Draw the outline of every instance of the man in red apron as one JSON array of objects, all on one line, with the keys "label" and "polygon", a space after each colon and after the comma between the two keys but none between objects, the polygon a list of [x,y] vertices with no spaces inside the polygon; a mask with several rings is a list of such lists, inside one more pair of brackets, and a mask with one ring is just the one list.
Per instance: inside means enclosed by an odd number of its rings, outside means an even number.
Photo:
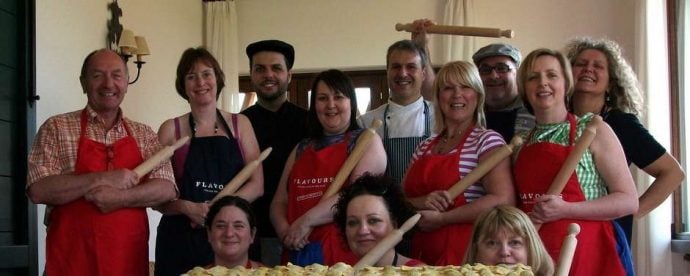
[{"label": "man in red apron", "polygon": [[145,207],[152,206],[174,199],[177,194],[170,163],[166,162],[145,176],[139,176],[131,170],[160,149],[156,134],[150,127],[130,120],[124,117],[119,107],[127,91],[128,75],[126,65],[118,54],[108,50],[97,50],[87,56],[82,67],[80,82],[88,99],[87,108],[49,118],[41,127],[35,138],[29,158],[29,172],[27,184],[27,193],[32,202],[45,204],[54,207],[48,218],[49,225],[46,243],[46,275],[148,275],[148,222]]}]

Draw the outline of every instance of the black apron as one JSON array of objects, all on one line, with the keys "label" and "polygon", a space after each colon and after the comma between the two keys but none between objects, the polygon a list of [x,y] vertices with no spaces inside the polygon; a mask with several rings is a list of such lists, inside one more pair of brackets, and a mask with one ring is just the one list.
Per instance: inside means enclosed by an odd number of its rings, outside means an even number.
[{"label": "black apron", "polygon": [[[238,140],[234,138],[226,122],[218,110],[217,113],[218,119],[230,137],[220,136],[195,137],[194,121],[190,112],[189,123],[193,133],[184,167],[184,172],[181,183],[177,183],[181,199],[197,202],[209,201],[245,166]],[[214,261],[214,254],[208,241],[206,229],[200,225],[192,229],[190,219],[184,215],[163,215],[157,230],[155,275],[179,275],[188,271],[196,266],[206,266]],[[236,120],[233,114],[233,125],[237,126]]]},{"label": "black apron", "polygon": [[430,126],[429,105],[423,100],[424,108],[425,123],[424,136],[418,137],[409,137],[389,138],[388,136],[387,117],[389,105],[386,105],[383,116],[383,127],[384,133],[383,142],[388,160],[388,165],[386,169],[386,175],[392,177],[396,183],[401,185],[403,177],[411,159],[412,155],[418,144],[430,136]]}]

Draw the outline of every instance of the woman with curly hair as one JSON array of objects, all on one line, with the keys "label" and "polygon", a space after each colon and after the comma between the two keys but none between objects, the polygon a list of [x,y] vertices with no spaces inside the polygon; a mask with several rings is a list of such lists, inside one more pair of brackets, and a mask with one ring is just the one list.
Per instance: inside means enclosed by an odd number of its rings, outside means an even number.
[{"label": "woman with curly hair", "polygon": [[[406,201],[399,185],[390,177],[365,174],[359,178],[352,184],[341,191],[339,200],[334,207],[334,220],[352,252],[360,258],[367,254],[370,250],[389,234],[400,227],[404,222],[415,214],[413,207]],[[373,266],[382,267],[387,265],[396,266],[420,266],[425,264],[421,261],[404,256],[397,252],[395,248],[390,248]]]},{"label": "woman with curly hair", "polygon": [[[588,112],[598,114],[609,124],[622,144],[628,165],[633,163],[655,179],[646,192],[639,197],[639,209],[635,216],[644,216],[663,202],[680,184],[684,177],[684,173],[677,160],[664,149],[640,122],[639,118],[642,114],[642,105],[641,92],[635,74],[630,66],[623,57],[619,46],[616,42],[606,39],[586,38],[573,39],[567,46],[567,54],[573,68],[574,92],[571,103],[571,109],[578,117]],[[621,218],[619,222],[625,231],[627,240],[631,241],[632,221],[632,215]]]}]

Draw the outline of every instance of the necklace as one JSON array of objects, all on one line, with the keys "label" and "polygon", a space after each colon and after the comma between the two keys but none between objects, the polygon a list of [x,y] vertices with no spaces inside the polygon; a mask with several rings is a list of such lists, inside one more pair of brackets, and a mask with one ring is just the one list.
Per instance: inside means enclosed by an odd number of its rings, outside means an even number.
[{"label": "necklace", "polygon": [[[217,134],[218,132],[218,128],[217,123],[214,123],[214,134]],[[194,125],[193,130],[195,134],[197,131],[196,125]]]},{"label": "necklace", "polygon": [[453,142],[454,138],[459,137],[461,133],[461,131],[460,131],[449,136],[447,130],[446,133],[441,137],[441,141],[440,142],[437,146],[437,153],[444,153],[451,149],[453,145],[452,140]]},{"label": "necklace", "polygon": [[[193,132],[193,134],[196,134],[197,132],[196,121],[193,117],[191,113],[190,112],[189,119],[189,123],[191,128]],[[218,133],[218,129],[217,118],[216,116],[216,120],[214,123],[214,134],[216,134]]]}]

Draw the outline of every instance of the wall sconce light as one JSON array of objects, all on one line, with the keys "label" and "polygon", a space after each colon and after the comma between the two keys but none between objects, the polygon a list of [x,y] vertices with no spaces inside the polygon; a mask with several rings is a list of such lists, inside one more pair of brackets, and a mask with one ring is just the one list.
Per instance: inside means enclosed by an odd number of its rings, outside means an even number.
[{"label": "wall sconce light", "polygon": [[142,60],[142,56],[150,55],[150,51],[146,39],[142,36],[135,36],[131,30],[123,28],[122,24],[120,24],[119,19],[122,15],[122,10],[118,5],[116,0],[108,4],[108,8],[111,12],[111,17],[108,23],[108,34],[107,38],[108,46],[111,50],[115,50],[124,60],[126,65],[132,56],[136,55],[136,61],[134,61],[137,67],[137,74],[134,80],[128,84],[133,84],[138,80],[142,66],[145,62]]},{"label": "wall sconce light", "polygon": [[126,64],[132,56],[136,55],[136,61],[134,61],[137,67],[137,74],[134,80],[130,84],[134,83],[138,80],[140,73],[142,67],[146,62],[142,60],[142,56],[150,55],[150,51],[147,43],[145,37],[141,36],[135,36],[132,30],[124,29],[121,34],[120,39],[118,44],[119,52],[125,61]]}]

